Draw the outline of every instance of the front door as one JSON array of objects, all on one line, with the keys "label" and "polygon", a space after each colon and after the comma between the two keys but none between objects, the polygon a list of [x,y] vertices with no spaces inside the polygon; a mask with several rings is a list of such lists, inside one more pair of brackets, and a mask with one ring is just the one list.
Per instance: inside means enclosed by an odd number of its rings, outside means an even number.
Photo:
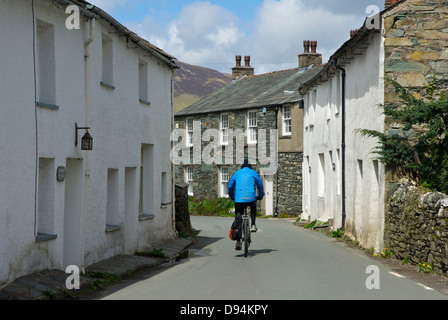
[{"label": "front door", "polygon": [[269,216],[273,216],[274,214],[274,190],[273,185],[274,187],[273,179],[274,181],[274,176],[272,175],[268,175],[264,176],[264,182],[265,196],[264,201],[265,215]]},{"label": "front door", "polygon": [[81,268],[81,228],[83,204],[83,159],[67,159],[66,168],[65,191],[64,220],[64,233],[63,238],[64,240],[63,249],[64,247],[63,258],[64,269],[70,265],[75,265]]}]

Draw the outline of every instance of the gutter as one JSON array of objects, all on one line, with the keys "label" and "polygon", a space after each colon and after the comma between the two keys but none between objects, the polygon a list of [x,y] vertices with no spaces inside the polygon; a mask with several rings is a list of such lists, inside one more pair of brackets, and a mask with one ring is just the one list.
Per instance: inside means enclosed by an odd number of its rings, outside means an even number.
[{"label": "gutter", "polygon": [[341,145],[342,153],[341,157],[342,171],[341,176],[342,174],[342,215],[341,230],[345,230],[346,212],[346,183],[345,179],[346,165],[346,116],[345,112],[346,106],[346,70],[339,65],[336,58],[334,62],[334,67],[342,72],[342,105],[341,109],[342,117],[342,141]]}]

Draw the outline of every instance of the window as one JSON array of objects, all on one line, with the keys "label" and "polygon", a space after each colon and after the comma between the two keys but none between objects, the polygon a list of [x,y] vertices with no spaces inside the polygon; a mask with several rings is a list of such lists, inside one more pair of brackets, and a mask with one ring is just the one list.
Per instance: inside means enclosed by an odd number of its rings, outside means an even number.
[{"label": "window", "polygon": [[107,184],[107,194],[106,217],[106,230],[110,231],[114,230],[118,228],[118,169],[108,169]]},{"label": "window", "polygon": [[310,113],[309,118],[310,116],[309,122],[310,120],[310,126],[312,126],[314,125],[316,109],[317,105],[317,90],[313,90],[311,96],[311,102]]},{"label": "window", "polygon": [[167,174],[166,172],[162,172],[161,181],[161,206],[166,206],[168,203],[168,185]]},{"label": "window", "polygon": [[342,99],[341,92],[342,88],[341,87],[341,77],[340,73],[336,73],[336,89],[335,87],[336,93],[336,104],[335,115],[339,114],[342,103]]},{"label": "window", "polygon": [[140,195],[139,210],[140,218],[152,214],[154,209],[154,156],[154,145],[150,144],[141,144],[141,156],[140,179]]},{"label": "window", "polygon": [[148,91],[148,65],[145,61],[139,60],[139,98],[140,102],[147,104],[149,104]]},{"label": "window", "polygon": [[364,200],[366,196],[364,193],[363,186],[363,160],[357,160],[357,171],[355,183],[355,195],[354,199],[355,207],[355,214],[358,215],[364,214],[363,209]]},{"label": "window", "polygon": [[229,173],[229,168],[227,167],[221,167],[220,170],[220,196],[223,197],[228,197],[228,191]]},{"label": "window", "polygon": [[332,80],[328,81],[328,92],[326,108],[326,119],[327,121],[331,119],[331,113],[332,101],[332,97],[333,87]]},{"label": "window", "polygon": [[337,195],[340,195],[341,193],[341,185],[342,181],[341,170],[341,158],[340,149],[337,149],[336,166],[337,174],[336,172],[337,178],[337,183],[336,185]]},{"label": "window", "polygon": [[113,48],[112,41],[107,35],[103,34],[102,35],[102,84],[107,85],[105,86],[113,87]]},{"label": "window", "polygon": [[43,234],[48,235],[54,233],[54,203],[55,205],[54,196],[55,189],[54,182],[54,177],[53,175],[55,171],[54,159],[40,158],[39,161],[39,169],[38,192],[38,215],[37,228],[38,234],[43,235]]},{"label": "window", "polygon": [[281,133],[285,136],[287,136],[291,135],[291,106],[285,106],[283,107],[282,118],[283,116],[282,124],[283,122],[282,130],[283,132]]},{"label": "window", "polygon": [[194,195],[193,190],[193,167],[190,166],[185,168],[185,182],[189,184],[188,190],[188,194],[189,196],[193,196]]},{"label": "window", "polygon": [[228,131],[229,129],[229,115],[227,114],[222,114],[221,117],[220,123],[220,127],[221,135],[220,133],[221,140],[221,144],[223,145],[227,145],[229,141]]},{"label": "window", "polygon": [[56,105],[56,91],[55,54],[55,47],[54,26],[38,20],[37,23],[37,63],[38,97],[39,101],[38,105],[43,106],[51,107]]},{"label": "window", "polygon": [[193,118],[187,118],[186,121],[186,131],[187,135],[186,140],[186,146],[188,147],[192,147],[193,145],[193,127],[194,129],[193,122]]},{"label": "window", "polygon": [[247,125],[248,131],[247,138],[247,142],[250,143],[257,143],[257,112],[255,111],[250,111],[249,110],[247,120],[248,118]]},{"label": "window", "polygon": [[325,158],[324,154],[319,154],[319,158],[318,175],[318,196],[320,197],[324,197],[325,195]]}]

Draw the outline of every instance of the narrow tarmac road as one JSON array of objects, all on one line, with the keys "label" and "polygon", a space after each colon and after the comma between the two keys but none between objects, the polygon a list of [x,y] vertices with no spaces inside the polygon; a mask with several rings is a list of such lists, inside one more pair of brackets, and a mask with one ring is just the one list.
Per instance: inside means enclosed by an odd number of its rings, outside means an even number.
[{"label": "narrow tarmac road", "polygon": [[227,237],[233,218],[192,217],[192,223],[195,229],[200,231],[193,245],[189,251],[189,256],[173,265],[168,265],[152,270],[143,271],[133,277],[103,290],[98,298],[106,300],[245,300],[371,300],[381,299],[426,300],[448,299],[448,296],[406,277],[399,275],[378,260],[368,256],[360,249],[352,248],[344,242],[332,239],[321,233],[299,228],[286,221],[257,219],[258,231],[253,237],[253,243],[249,250],[249,256],[245,258],[242,251],[235,251],[234,242]]}]

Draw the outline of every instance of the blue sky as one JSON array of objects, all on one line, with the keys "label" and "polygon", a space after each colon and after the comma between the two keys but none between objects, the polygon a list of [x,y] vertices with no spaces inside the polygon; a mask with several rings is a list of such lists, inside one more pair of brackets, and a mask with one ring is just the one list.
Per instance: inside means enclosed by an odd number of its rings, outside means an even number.
[{"label": "blue sky", "polygon": [[206,1],[198,0],[89,0],[93,4],[101,8],[130,29],[183,62],[206,67],[229,73],[235,64],[235,55],[251,55],[251,65],[255,67],[255,73],[258,74],[297,67],[298,56],[303,50],[303,40],[318,40],[318,52],[323,53],[324,63],[349,38],[350,30],[361,27],[364,21],[372,12],[369,6],[375,6],[382,11],[384,7],[384,0],[213,0]]}]

